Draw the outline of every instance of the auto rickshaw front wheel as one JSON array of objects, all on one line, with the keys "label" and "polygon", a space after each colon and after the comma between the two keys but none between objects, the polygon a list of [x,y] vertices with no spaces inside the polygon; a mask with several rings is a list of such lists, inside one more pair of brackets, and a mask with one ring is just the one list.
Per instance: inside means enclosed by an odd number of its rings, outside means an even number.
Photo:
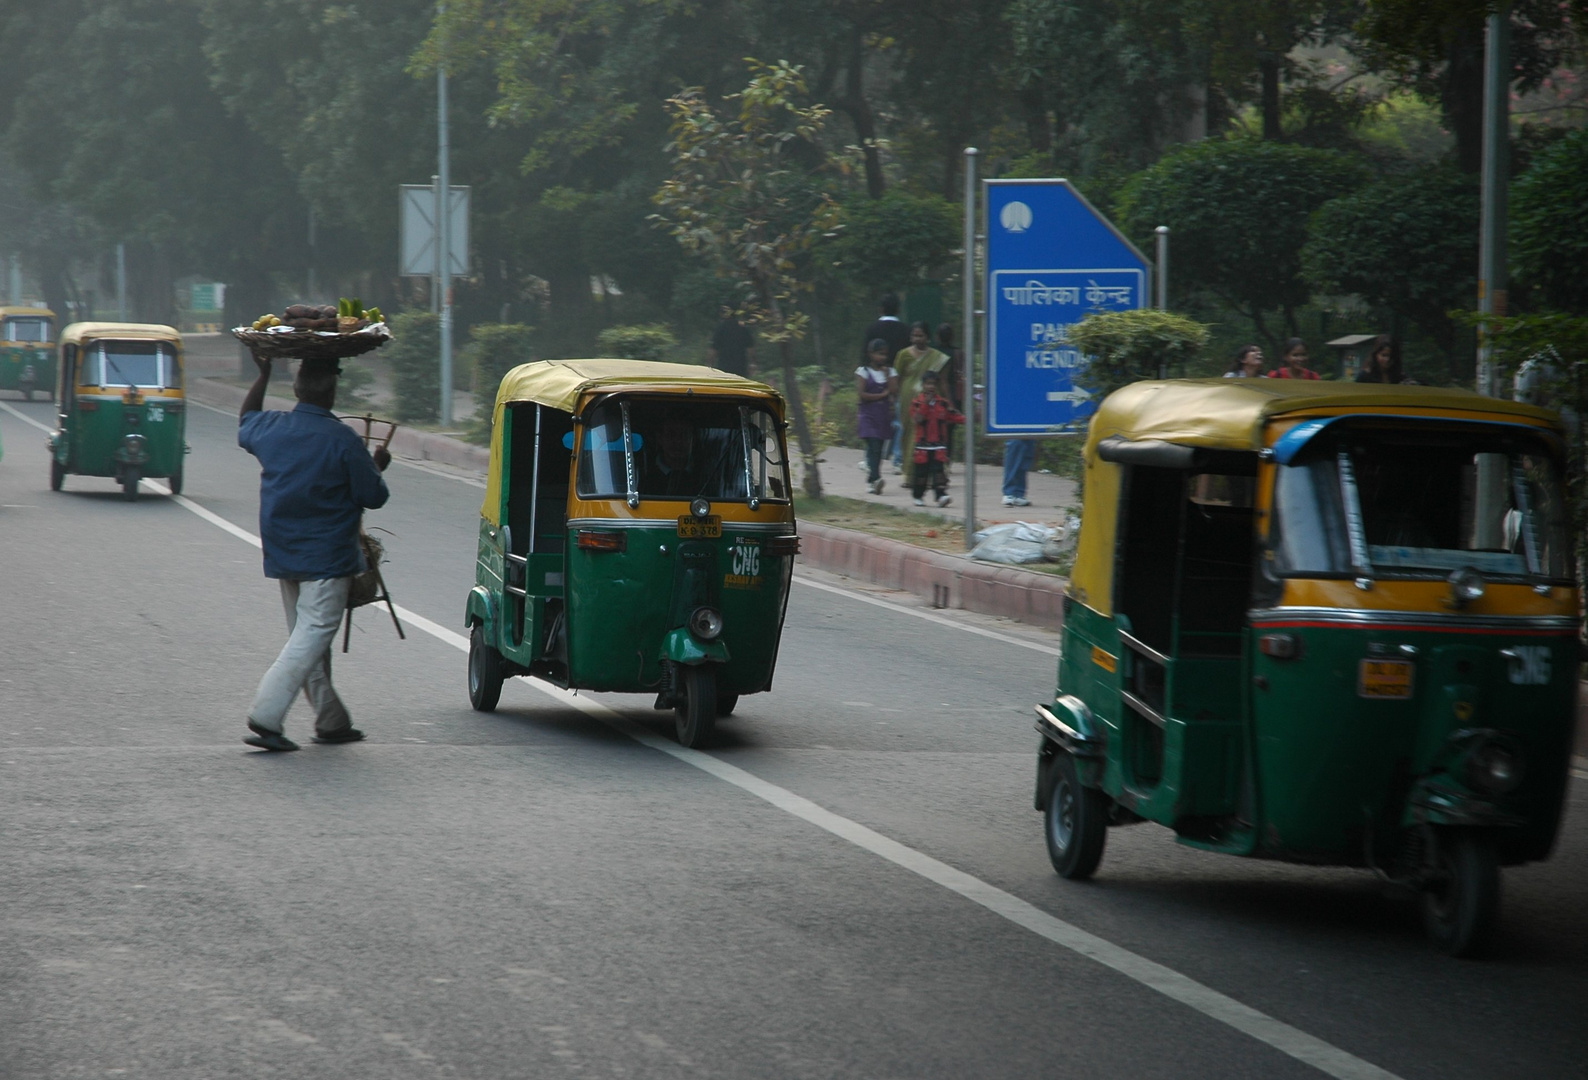
[{"label": "auto rickshaw front wheel", "polygon": [[50,464],[50,487],[53,492],[62,490],[66,473],[65,466],[52,456]]},{"label": "auto rickshaw front wheel", "polygon": [[1499,861],[1494,841],[1480,831],[1443,829],[1435,831],[1430,880],[1423,894],[1424,925],[1430,938],[1443,952],[1456,957],[1478,957],[1486,952],[1497,924],[1501,893]]},{"label": "auto rickshaw front wheel", "polygon": [[120,476],[123,492],[123,497],[128,501],[136,501],[139,493],[139,470],[133,466],[124,466]]},{"label": "auto rickshaw front wheel", "polygon": [[704,744],[712,735],[718,713],[718,700],[715,671],[707,664],[680,667],[680,694],[675,709],[676,736],[681,746],[696,748]]},{"label": "auto rickshaw front wheel", "polygon": [[1060,750],[1053,757],[1050,767],[1053,771],[1045,813],[1045,836],[1050,860],[1058,875],[1070,880],[1085,880],[1094,873],[1103,855],[1108,821],[1108,798],[1101,791],[1080,784],[1073,756]]},{"label": "auto rickshaw front wheel", "polygon": [[491,712],[496,709],[504,681],[503,659],[499,651],[486,642],[482,625],[477,623],[471,628],[468,664],[468,689],[471,705],[476,711]]}]

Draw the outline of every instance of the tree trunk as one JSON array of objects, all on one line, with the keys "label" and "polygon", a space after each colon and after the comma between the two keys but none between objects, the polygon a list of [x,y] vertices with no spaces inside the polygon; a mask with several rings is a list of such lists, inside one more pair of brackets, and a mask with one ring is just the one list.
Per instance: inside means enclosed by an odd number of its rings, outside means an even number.
[{"label": "tree trunk", "polygon": [[1484,29],[1482,21],[1464,21],[1462,25],[1451,28],[1447,37],[1446,68],[1440,86],[1442,112],[1455,139],[1457,165],[1464,174],[1477,175],[1482,167],[1484,53]]},{"label": "tree trunk", "polygon": [[[784,395],[787,401],[802,459],[806,494],[812,498],[820,498],[823,492],[817,458],[817,449],[808,424],[798,383],[792,338],[784,336],[779,343]],[[775,325],[780,328],[785,324],[781,306],[768,284],[757,282],[757,290]]]},{"label": "tree trunk", "polygon": [[884,194],[886,186],[878,149],[875,116],[864,94],[864,71],[865,55],[863,34],[856,27],[852,32],[846,71],[846,95],[835,103],[850,117],[863,153],[868,195],[872,198],[879,198]]},{"label": "tree trunk", "polygon": [[1262,138],[1266,141],[1279,140],[1282,136],[1280,86],[1280,57],[1265,53],[1259,61],[1261,85]]}]

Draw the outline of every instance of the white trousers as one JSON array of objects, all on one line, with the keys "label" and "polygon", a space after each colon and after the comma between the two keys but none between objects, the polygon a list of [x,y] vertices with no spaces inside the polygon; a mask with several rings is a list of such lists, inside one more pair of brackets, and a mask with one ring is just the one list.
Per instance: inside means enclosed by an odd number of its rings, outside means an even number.
[{"label": "white trousers", "polygon": [[288,640],[260,683],[247,717],[254,725],[280,734],[287,713],[300,688],[315,711],[315,732],[320,735],[332,734],[352,726],[349,714],[333,688],[331,680],[331,649],[346,608],[351,577],[301,581],[281,579],[279,583],[289,634]]}]

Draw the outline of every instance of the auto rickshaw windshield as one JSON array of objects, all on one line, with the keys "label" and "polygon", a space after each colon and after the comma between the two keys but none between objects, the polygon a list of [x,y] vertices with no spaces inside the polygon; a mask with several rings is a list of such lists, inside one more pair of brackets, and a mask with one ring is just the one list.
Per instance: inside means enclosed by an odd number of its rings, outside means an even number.
[{"label": "auto rickshaw windshield", "polygon": [[[1493,428],[1451,426],[1422,431],[1346,426],[1276,471],[1276,569],[1286,576],[1346,576],[1366,573],[1400,577],[1441,577],[1468,566],[1490,577],[1570,581],[1571,575],[1568,516],[1554,455],[1542,438],[1525,433],[1495,434]],[[1484,500],[1479,491],[1484,476],[1490,477],[1498,499]]]},{"label": "auto rickshaw windshield", "polygon": [[790,487],[776,416],[762,406],[737,399],[685,399],[674,395],[650,397],[637,396],[603,402],[591,409],[585,420],[583,445],[578,450],[577,495],[588,498],[623,497],[632,492],[642,498],[787,501]]},{"label": "auto rickshaw windshield", "polygon": [[4,341],[19,343],[48,343],[53,340],[51,322],[48,318],[38,317],[18,316],[5,319],[2,331]]},{"label": "auto rickshaw windshield", "polygon": [[85,354],[79,384],[87,386],[127,386],[172,388],[179,385],[179,374],[172,345],[164,342],[142,341],[99,341],[92,344]]}]

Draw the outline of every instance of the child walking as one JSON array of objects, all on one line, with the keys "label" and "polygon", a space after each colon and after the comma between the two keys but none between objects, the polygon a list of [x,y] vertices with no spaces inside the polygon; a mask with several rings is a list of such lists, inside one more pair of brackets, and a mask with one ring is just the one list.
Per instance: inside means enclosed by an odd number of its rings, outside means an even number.
[{"label": "child walking", "polygon": [[888,365],[888,344],[879,337],[870,343],[866,364],[856,369],[859,433],[865,444],[865,464],[868,471],[868,489],[873,494],[880,494],[885,486],[880,472],[884,446],[893,433],[893,401],[898,391],[898,373]]},{"label": "child walking", "polygon": [[965,423],[965,417],[951,406],[949,401],[938,394],[938,374],[928,370],[921,375],[922,392],[911,402],[910,411],[915,433],[912,478],[912,493],[915,505],[925,505],[924,494],[929,485],[934,491],[936,505],[942,507],[950,504],[951,498],[947,493],[945,466],[947,462],[950,425]]}]

